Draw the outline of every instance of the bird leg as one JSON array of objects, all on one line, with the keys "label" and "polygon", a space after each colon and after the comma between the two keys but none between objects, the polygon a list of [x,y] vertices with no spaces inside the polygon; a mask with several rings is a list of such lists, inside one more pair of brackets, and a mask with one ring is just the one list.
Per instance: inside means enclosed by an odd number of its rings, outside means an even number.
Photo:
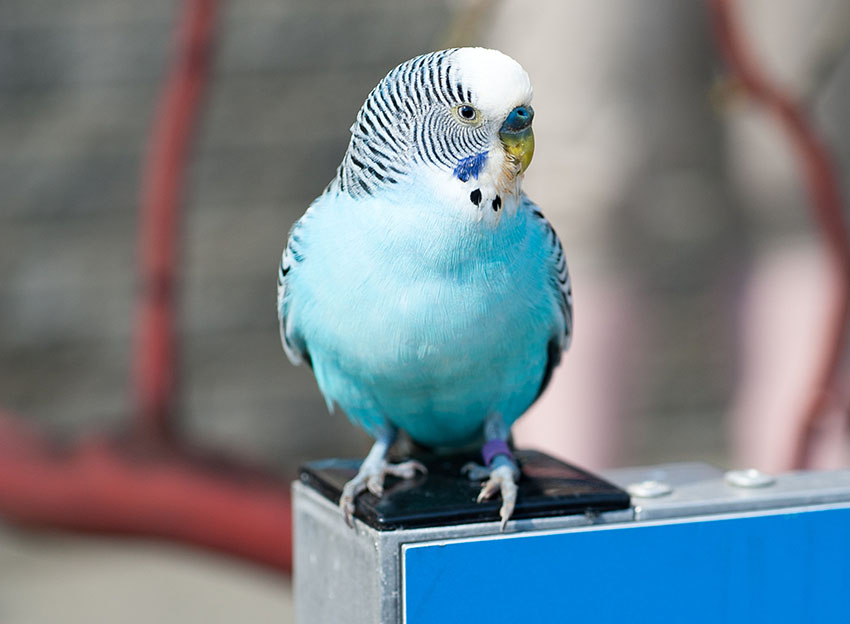
[{"label": "bird leg", "polygon": [[345,521],[349,526],[353,527],[354,502],[357,496],[367,490],[379,498],[383,495],[384,480],[387,475],[391,475],[404,479],[411,479],[419,472],[426,475],[427,470],[423,464],[415,460],[410,460],[396,464],[392,464],[387,461],[387,454],[396,437],[396,430],[386,430],[379,434],[375,442],[360,467],[356,476],[344,485],[339,501],[339,506],[343,513]]},{"label": "bird leg", "polygon": [[517,485],[520,475],[520,471],[507,444],[509,432],[500,415],[494,414],[485,421],[485,435],[486,441],[482,448],[483,466],[470,461],[461,470],[470,480],[485,481],[477,498],[479,503],[499,492],[502,498],[500,531],[504,531],[507,522],[513,513],[518,491]]}]

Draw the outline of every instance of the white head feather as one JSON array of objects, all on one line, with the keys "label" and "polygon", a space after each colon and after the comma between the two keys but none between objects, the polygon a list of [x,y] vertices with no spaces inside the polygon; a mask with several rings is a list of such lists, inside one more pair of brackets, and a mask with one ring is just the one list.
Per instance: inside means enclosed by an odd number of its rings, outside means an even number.
[{"label": "white head feather", "polygon": [[453,54],[453,61],[462,82],[472,94],[472,104],[480,110],[487,120],[503,120],[514,107],[530,104],[533,92],[529,77],[520,64],[512,58],[499,51],[485,48],[460,48]]}]

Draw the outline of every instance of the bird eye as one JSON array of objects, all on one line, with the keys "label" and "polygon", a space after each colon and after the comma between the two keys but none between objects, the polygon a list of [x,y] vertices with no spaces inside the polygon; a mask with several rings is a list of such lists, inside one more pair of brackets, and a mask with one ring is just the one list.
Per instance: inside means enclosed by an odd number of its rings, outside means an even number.
[{"label": "bird eye", "polygon": [[473,122],[477,121],[479,117],[479,113],[473,106],[469,105],[459,105],[454,109],[457,116],[461,121],[468,122]]}]

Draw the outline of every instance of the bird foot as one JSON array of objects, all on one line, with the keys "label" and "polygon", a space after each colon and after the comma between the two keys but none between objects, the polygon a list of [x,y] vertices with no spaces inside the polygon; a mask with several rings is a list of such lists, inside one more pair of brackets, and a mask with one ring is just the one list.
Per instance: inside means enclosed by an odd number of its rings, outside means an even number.
[{"label": "bird foot", "polygon": [[366,459],[361,466],[356,476],[344,485],[339,501],[339,506],[349,527],[353,527],[354,502],[357,496],[367,490],[380,499],[384,490],[384,478],[389,475],[398,477],[402,479],[412,479],[417,473],[427,474],[427,468],[417,460],[410,460],[396,464],[392,464],[383,459],[378,462],[370,462]]},{"label": "bird foot", "polygon": [[477,503],[492,498],[497,491],[501,494],[502,504],[500,511],[501,524],[500,529],[503,533],[507,522],[512,515],[515,507],[518,489],[517,484],[520,474],[519,469],[513,460],[503,455],[496,457],[490,467],[482,466],[473,462],[466,463],[461,470],[470,480],[479,481],[485,481],[477,498]]}]

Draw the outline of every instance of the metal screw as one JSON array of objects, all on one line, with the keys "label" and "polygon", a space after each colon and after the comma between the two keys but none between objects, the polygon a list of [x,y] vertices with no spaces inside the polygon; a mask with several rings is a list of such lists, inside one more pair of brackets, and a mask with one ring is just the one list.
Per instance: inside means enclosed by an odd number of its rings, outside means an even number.
[{"label": "metal screw", "polygon": [[634,497],[645,498],[656,498],[668,495],[673,491],[672,487],[665,483],[653,480],[646,480],[641,482],[628,485],[626,489],[629,494]]},{"label": "metal screw", "polygon": [[767,487],[773,485],[776,481],[775,477],[755,469],[729,471],[725,473],[724,479],[727,484],[734,487],[743,488],[754,488]]}]

